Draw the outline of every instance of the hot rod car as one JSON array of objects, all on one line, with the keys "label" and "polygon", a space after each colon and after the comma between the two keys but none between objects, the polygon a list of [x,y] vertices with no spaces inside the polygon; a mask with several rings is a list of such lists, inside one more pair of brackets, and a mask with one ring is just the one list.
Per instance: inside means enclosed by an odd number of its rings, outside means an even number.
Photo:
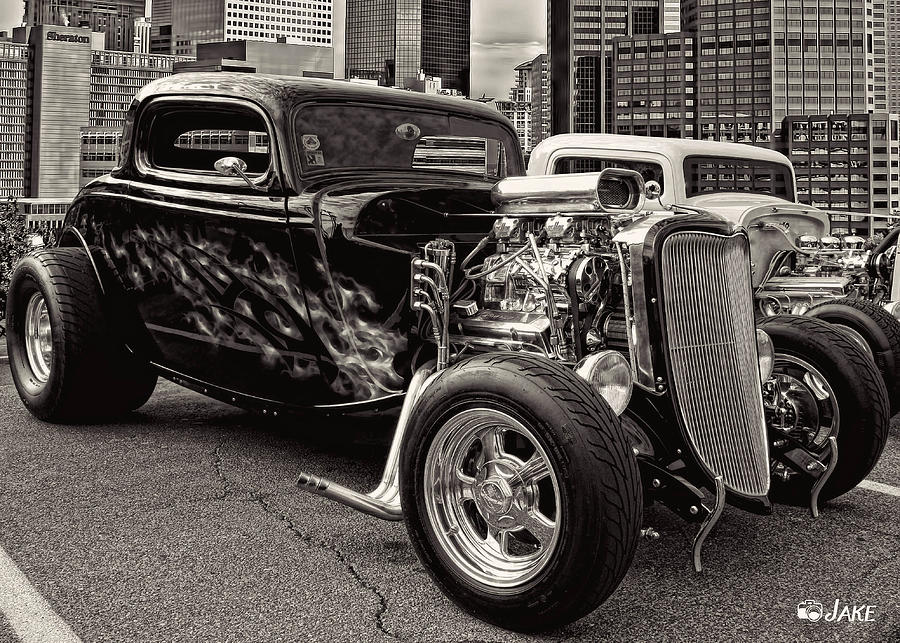
[{"label": "hot rod car", "polygon": [[682,207],[714,212],[747,229],[751,245],[751,277],[758,318],[787,313],[816,317],[833,323],[873,356],[889,391],[892,414],[900,411],[900,299],[900,272],[893,271],[900,227],[895,228],[875,243],[850,234],[832,235],[829,212],[798,202],[794,170],[788,158],[779,152],[743,144],[604,134],[573,134],[550,137],[535,147],[529,161],[528,174],[536,176],[616,167],[636,170],[654,186],[654,199],[646,201],[647,211],[663,211],[677,203]]},{"label": "hot rod car", "polygon": [[632,561],[646,503],[659,502],[698,527],[691,556],[699,572],[703,542],[727,505],[765,514],[777,499],[817,504],[851,490],[874,466],[886,440],[888,397],[873,360],[858,344],[820,319],[774,315],[755,325],[748,231],[723,215],[679,206],[646,215],[647,186],[639,173],[625,168],[564,176],[526,176],[521,149],[509,121],[478,103],[329,81],[219,73],[178,75],[148,84],[129,108],[118,169],[86,186],[71,205],[57,244],[28,255],[15,268],[7,303],[10,364],[19,395],[33,415],[51,422],[89,420],[137,408],[149,398],[158,376],[269,417],[310,407],[334,413],[401,407],[381,484],[367,494],[303,472],[298,486],[384,519],[405,521],[415,553],[448,596],[480,618],[517,630],[549,629],[586,615],[613,593]]}]

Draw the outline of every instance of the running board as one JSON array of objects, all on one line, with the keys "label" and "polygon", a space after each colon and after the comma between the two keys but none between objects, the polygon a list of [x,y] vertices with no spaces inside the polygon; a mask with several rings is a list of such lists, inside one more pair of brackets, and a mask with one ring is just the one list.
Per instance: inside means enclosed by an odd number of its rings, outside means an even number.
[{"label": "running board", "polygon": [[355,491],[332,481],[304,472],[300,472],[297,484],[298,488],[329,499],[380,519],[392,521],[399,521],[403,519],[399,486],[399,458],[405,435],[411,416],[413,407],[435,371],[434,362],[417,370],[412,379],[403,404],[379,485],[372,491],[366,494]]}]

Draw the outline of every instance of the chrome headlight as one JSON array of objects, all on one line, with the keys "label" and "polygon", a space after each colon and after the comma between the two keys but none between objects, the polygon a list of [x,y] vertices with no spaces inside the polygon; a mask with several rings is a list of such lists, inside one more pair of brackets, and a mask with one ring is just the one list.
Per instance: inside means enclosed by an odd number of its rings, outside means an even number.
[{"label": "chrome headlight", "polygon": [[767,333],[757,328],[756,335],[758,360],[760,372],[760,378],[762,383],[766,382],[773,372],[775,355],[774,350],[774,346],[770,337]]},{"label": "chrome headlight", "polygon": [[576,367],[576,374],[583,378],[610,406],[617,416],[621,415],[627,407],[632,394],[633,382],[630,364],[621,353],[611,350],[604,350],[590,355],[582,359]]}]

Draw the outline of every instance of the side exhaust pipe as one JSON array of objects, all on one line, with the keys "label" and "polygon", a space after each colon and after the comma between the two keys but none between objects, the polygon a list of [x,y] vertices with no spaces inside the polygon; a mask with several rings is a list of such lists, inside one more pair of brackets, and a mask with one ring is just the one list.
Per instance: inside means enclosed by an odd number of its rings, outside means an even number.
[{"label": "side exhaust pipe", "polygon": [[435,366],[433,362],[417,370],[410,383],[394,433],[380,483],[374,490],[366,494],[358,492],[329,480],[304,472],[300,473],[297,485],[299,489],[313,493],[353,508],[366,514],[385,520],[400,521],[403,517],[399,494],[399,456],[413,408],[421,393],[429,383],[429,379],[435,374]]}]

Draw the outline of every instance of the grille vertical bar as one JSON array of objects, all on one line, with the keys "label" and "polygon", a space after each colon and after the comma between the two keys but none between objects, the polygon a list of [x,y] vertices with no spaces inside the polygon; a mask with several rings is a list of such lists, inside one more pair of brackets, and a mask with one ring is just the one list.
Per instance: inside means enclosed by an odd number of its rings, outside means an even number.
[{"label": "grille vertical bar", "polygon": [[673,381],[672,385],[691,445],[703,463],[716,475],[722,475],[726,489],[755,498],[767,494],[769,487],[769,460],[758,363],[749,260],[749,242],[744,234],[725,236],[704,232],[674,232],[663,243],[661,258],[664,304],[663,313],[667,330]]}]

